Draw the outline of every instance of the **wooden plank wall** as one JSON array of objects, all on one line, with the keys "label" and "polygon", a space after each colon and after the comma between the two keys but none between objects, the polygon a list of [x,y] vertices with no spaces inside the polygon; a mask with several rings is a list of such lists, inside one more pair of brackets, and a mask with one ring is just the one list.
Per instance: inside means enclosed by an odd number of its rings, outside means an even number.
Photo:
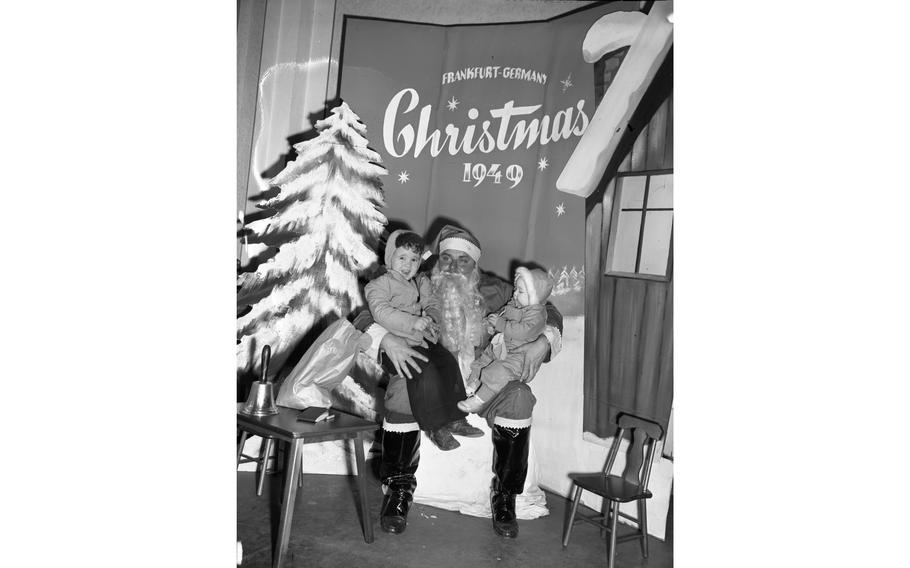
[{"label": "wooden plank wall", "polygon": [[[585,291],[585,380],[584,429],[602,437],[615,434],[617,416],[620,412],[630,411],[655,421],[667,428],[672,400],[673,365],[672,313],[673,309],[672,282],[617,277],[604,275],[616,183],[614,178],[608,181],[605,189],[589,198],[586,226],[586,274],[590,274]],[[621,173],[673,168],[672,122],[672,93],[658,108],[637,137],[617,170]]]}]

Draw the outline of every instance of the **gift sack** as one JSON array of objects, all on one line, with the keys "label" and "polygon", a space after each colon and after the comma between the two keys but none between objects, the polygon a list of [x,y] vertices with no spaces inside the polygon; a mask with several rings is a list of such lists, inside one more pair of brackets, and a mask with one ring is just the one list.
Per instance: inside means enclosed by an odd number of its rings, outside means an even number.
[{"label": "gift sack", "polygon": [[282,383],[276,399],[276,405],[298,409],[314,406],[331,407],[330,392],[342,382],[353,365],[357,354],[371,345],[371,337],[357,331],[350,322],[344,319],[339,319],[331,324],[317,338]]}]

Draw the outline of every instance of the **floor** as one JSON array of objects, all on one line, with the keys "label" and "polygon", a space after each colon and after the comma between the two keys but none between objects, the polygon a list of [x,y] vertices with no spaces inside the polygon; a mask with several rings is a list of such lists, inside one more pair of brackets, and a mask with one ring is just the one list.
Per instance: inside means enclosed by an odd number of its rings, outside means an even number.
[{"label": "floor", "polygon": [[[355,477],[304,474],[304,487],[298,491],[286,567],[324,567],[357,566],[361,568],[384,567],[496,567],[501,568],[546,566],[553,567],[605,566],[606,544],[596,527],[583,523],[574,526],[568,549],[562,549],[561,539],[568,502],[562,497],[546,493],[550,515],[536,520],[519,521],[520,533],[517,539],[504,539],[493,533],[490,519],[473,517],[419,504],[412,506],[406,533],[391,536],[380,529],[378,520],[381,497],[378,480],[370,474],[370,514],[376,539],[371,545],[364,542],[359,519]],[[270,567],[271,561],[271,533],[276,532],[282,475],[268,475],[262,497],[256,496],[254,472],[237,472],[237,536],[243,547],[242,568]],[[640,545],[634,541],[617,546],[616,568],[669,568],[673,566],[672,530],[665,543],[651,537],[649,559],[642,559]],[[621,526],[620,536],[633,529]]]}]

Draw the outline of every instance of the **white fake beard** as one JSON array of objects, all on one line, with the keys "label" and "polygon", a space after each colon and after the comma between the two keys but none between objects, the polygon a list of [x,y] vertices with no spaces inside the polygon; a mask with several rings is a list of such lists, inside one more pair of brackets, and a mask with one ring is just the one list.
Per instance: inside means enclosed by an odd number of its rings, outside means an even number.
[{"label": "white fake beard", "polygon": [[435,266],[431,278],[433,293],[439,302],[442,319],[440,323],[440,338],[444,347],[461,359],[473,360],[475,346],[479,345],[481,340],[481,322],[484,314],[483,299],[478,291],[479,273],[476,269],[467,277],[458,273],[441,272]]}]

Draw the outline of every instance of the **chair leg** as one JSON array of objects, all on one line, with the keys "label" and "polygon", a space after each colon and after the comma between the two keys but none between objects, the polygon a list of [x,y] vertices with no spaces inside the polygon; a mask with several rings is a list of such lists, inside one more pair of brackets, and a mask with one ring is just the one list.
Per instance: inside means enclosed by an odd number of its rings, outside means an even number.
[{"label": "chair leg", "polygon": [[261,496],[263,486],[267,468],[268,460],[272,448],[273,442],[273,438],[266,438],[260,457],[260,470],[257,488],[257,496]]},{"label": "chair leg", "polygon": [[575,493],[571,510],[571,514],[568,520],[564,533],[563,541],[562,545],[564,549],[567,547],[579,503],[583,491],[581,487],[576,487]]},{"label": "chair leg", "polygon": [[300,454],[299,459],[300,463],[299,467],[298,484],[298,488],[302,488],[303,486],[303,447],[302,445],[300,448]]},{"label": "chair leg", "polygon": [[243,429],[241,432],[241,437],[238,445],[237,454],[237,466],[239,467],[241,461],[242,455],[242,450],[248,437],[248,433]]},{"label": "chair leg", "polygon": [[643,557],[648,559],[648,538],[647,515],[646,501],[642,499],[638,501],[639,528],[641,532],[641,545]]},{"label": "chair leg", "polygon": [[614,564],[616,544],[617,521],[619,514],[619,502],[610,501],[610,528],[609,530],[610,534],[608,546],[608,568],[614,568]]}]

